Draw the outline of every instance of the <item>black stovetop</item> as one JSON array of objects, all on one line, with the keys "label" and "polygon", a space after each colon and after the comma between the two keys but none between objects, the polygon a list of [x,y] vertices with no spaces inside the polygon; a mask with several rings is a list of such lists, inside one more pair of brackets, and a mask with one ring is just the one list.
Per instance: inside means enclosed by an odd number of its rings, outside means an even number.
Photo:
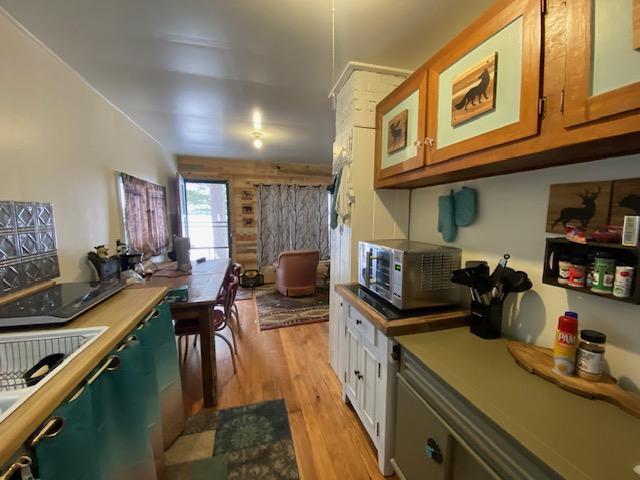
[{"label": "black stovetop", "polygon": [[372,292],[357,284],[349,284],[343,286],[352,292],[361,300],[376,310],[388,320],[395,320],[420,316],[429,314],[433,314],[439,311],[449,309],[452,307],[434,307],[406,310],[401,310],[376,295]]}]

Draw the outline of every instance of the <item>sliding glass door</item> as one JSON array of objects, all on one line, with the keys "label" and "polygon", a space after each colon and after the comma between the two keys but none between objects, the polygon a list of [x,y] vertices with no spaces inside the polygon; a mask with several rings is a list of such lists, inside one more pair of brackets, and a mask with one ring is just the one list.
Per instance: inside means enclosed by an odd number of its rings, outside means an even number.
[{"label": "sliding glass door", "polygon": [[191,239],[191,259],[195,260],[204,257],[208,259],[226,259],[231,257],[231,236],[229,212],[229,190],[228,183],[223,181],[201,181],[185,180],[182,198],[184,197],[183,234]]}]

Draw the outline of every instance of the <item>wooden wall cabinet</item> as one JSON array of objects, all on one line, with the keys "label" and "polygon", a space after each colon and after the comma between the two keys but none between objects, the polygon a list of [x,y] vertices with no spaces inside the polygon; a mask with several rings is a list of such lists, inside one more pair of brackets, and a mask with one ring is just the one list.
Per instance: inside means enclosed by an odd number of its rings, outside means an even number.
[{"label": "wooden wall cabinet", "polygon": [[[427,133],[428,139],[427,165],[442,162],[458,156],[538,134],[539,112],[541,44],[542,30],[540,0],[516,0],[480,24],[466,35],[456,40],[450,48],[435,56],[428,70]],[[455,95],[460,84],[460,95]]]},{"label": "wooden wall cabinet", "polygon": [[[640,0],[499,0],[480,17],[420,68],[410,79],[415,79],[427,71],[427,93],[425,105],[426,125],[424,165],[376,172],[374,188],[414,188],[594,160],[640,152],[640,49],[636,48],[640,42]],[[514,21],[522,24],[521,48],[497,45],[497,83],[495,108],[462,122],[453,122],[453,99],[462,89],[459,78],[466,71],[461,65],[469,55],[486,59],[494,50],[485,47],[514,26]],[[520,90],[505,96],[500,87],[514,80],[514,70],[520,66]],[[516,115],[508,121],[498,118],[505,103],[520,107]],[[517,65],[507,61],[518,50],[522,53]],[[468,89],[474,86],[469,80],[464,88]],[[468,135],[452,134],[467,130]]]},{"label": "wooden wall cabinet", "polygon": [[[377,104],[376,111],[375,178],[385,178],[415,169],[425,165],[425,152],[424,143],[426,128],[426,112],[427,78],[425,71],[420,71],[410,77],[388,96]],[[394,145],[394,139],[404,139],[404,142],[398,141],[399,145]],[[406,128],[403,127],[406,122]]]},{"label": "wooden wall cabinet", "polygon": [[568,127],[576,126],[617,114],[640,108],[640,50],[636,50],[634,35],[640,36],[640,25],[634,25],[634,19],[640,16],[640,0],[632,0],[633,4],[632,11],[625,11],[631,2],[627,0],[573,0],[568,3],[567,32],[567,54],[565,78],[564,124]]}]

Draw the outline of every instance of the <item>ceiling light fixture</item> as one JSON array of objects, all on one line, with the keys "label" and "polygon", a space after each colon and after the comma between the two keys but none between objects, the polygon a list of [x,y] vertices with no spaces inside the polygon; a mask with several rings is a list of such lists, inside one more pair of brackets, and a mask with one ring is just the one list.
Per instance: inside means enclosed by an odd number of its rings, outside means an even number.
[{"label": "ceiling light fixture", "polygon": [[259,131],[262,130],[262,118],[261,113],[257,110],[255,111],[254,111],[252,119],[253,119],[253,127],[255,131]]},{"label": "ceiling light fixture", "polygon": [[251,133],[254,136],[253,145],[256,149],[261,149],[263,145],[261,138],[263,134],[261,133],[263,132],[255,131]]}]

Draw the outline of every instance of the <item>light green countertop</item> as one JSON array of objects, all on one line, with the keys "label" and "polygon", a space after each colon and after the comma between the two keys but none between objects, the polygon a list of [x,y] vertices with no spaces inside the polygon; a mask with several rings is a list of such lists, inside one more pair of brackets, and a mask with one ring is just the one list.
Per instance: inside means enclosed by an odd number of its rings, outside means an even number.
[{"label": "light green countertop", "polygon": [[397,341],[463,397],[550,467],[568,479],[640,479],[633,469],[640,464],[640,419],[633,416],[606,402],[584,398],[566,391],[553,384],[527,372],[517,365],[507,350],[504,339],[485,340],[471,334],[467,327],[395,337]]}]

